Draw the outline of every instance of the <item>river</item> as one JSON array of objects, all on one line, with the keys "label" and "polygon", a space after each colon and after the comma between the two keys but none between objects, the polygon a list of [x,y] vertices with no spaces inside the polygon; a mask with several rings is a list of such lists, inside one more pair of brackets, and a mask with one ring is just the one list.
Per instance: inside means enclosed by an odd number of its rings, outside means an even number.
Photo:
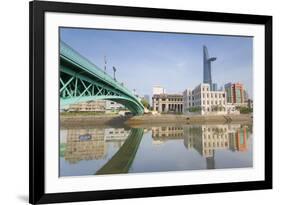
[{"label": "river", "polygon": [[132,173],[155,172],[172,171],[195,170],[252,167],[253,163],[252,145],[253,139],[251,125],[235,124],[216,124],[194,125],[179,124],[173,125],[158,124],[150,126],[146,125],[135,127],[101,127],[95,126],[68,128],[62,128],[60,131],[60,145],[59,174],[61,177],[66,176],[79,176],[101,174],[109,174]]}]

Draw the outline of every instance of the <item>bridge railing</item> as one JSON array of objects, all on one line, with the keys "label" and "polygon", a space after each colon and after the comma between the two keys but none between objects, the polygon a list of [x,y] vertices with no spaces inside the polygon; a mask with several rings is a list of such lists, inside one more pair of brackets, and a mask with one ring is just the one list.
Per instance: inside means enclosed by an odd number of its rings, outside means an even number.
[{"label": "bridge railing", "polygon": [[73,62],[73,63],[77,64],[83,69],[88,72],[103,80],[109,84],[114,86],[126,94],[127,93],[131,95],[131,97],[132,97],[139,101],[137,97],[127,88],[122,85],[122,83],[117,82],[113,77],[104,72],[104,71],[94,64],[80,54],[71,47],[64,42],[62,41],[60,41],[60,55],[62,55]]}]

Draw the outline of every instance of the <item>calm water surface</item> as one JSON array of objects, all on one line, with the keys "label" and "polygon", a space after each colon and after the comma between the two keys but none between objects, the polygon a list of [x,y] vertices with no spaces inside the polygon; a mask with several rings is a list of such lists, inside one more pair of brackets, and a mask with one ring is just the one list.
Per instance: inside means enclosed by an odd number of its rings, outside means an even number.
[{"label": "calm water surface", "polygon": [[139,128],[106,128],[96,127],[68,129],[61,129],[60,134],[60,176],[76,176],[100,174],[132,173],[147,172],[174,171],[211,169],[252,167],[253,160],[252,151],[252,127],[248,125],[234,124],[211,125],[159,125],[151,127],[144,126]]}]

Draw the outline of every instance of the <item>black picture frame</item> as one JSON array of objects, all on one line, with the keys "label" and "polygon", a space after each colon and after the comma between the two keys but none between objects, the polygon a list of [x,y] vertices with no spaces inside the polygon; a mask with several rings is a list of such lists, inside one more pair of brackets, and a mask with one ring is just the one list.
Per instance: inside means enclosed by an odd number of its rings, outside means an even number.
[{"label": "black picture frame", "polygon": [[[272,16],[207,12],[179,10],[117,6],[54,2],[38,1],[33,1],[29,3],[30,20],[29,18],[30,31],[29,35],[30,49],[30,69],[29,73],[30,81],[29,89],[30,95],[29,119],[30,125],[29,130],[30,134],[29,153],[29,203],[36,204],[66,202],[116,199],[129,198],[175,195],[206,193],[268,189],[272,189]],[[206,184],[175,186],[127,189],[99,191],[92,191],[64,193],[45,193],[45,147],[44,142],[45,120],[45,101],[44,58],[44,46],[45,18],[44,16],[46,12],[55,12],[85,14],[92,14],[118,16],[144,17],[170,19],[193,20],[216,22],[255,24],[264,25],[265,29],[265,77],[265,146],[265,180],[261,181],[253,181],[229,183]]]}]

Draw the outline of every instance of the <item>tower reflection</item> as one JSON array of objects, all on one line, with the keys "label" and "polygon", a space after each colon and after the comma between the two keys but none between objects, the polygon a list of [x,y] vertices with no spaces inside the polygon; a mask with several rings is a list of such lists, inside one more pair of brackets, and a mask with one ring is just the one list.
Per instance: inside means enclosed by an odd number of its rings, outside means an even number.
[{"label": "tower reflection", "polygon": [[156,127],[152,127],[152,136],[154,144],[160,144],[168,140],[183,140],[184,145],[187,150],[195,149],[198,153],[206,159],[206,169],[215,169],[215,151],[220,149],[229,150],[235,152],[246,152],[248,149],[248,145],[247,143],[249,135],[250,130],[247,125],[233,124],[214,125],[210,124],[211,125],[192,125],[176,126]]}]

